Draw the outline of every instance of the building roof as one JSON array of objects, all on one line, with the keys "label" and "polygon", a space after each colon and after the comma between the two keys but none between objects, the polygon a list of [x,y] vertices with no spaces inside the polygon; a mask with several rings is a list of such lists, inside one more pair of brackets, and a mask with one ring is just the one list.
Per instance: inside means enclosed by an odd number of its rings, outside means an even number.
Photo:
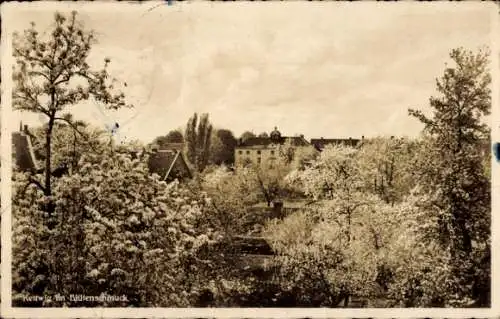
[{"label": "building roof", "polygon": [[39,169],[37,159],[36,159],[32,143],[32,137],[29,133],[25,125],[24,131],[16,132],[12,133],[13,154],[14,156],[13,160],[15,163],[17,168],[21,171],[35,171]]},{"label": "building roof", "polygon": [[150,154],[148,162],[148,166],[151,172],[160,175],[162,180],[167,180],[171,177],[180,175],[184,175],[188,177],[192,177],[191,172],[180,151],[168,150],[162,150],[155,151]]},{"label": "building roof", "polygon": [[253,137],[245,140],[240,140],[237,145],[238,147],[242,147],[261,146],[266,146],[272,144],[272,142],[270,138],[268,137]]},{"label": "building roof", "polygon": [[293,146],[306,146],[310,144],[301,136],[287,137],[285,136],[278,139],[275,138],[274,142],[271,137],[254,137],[239,141],[237,147],[243,148],[246,147],[254,147],[258,146],[262,147],[266,147],[272,144],[276,144],[276,140],[280,145],[286,144],[284,143],[289,143]]},{"label": "building roof", "polygon": [[311,144],[318,150],[323,150],[326,145],[341,145],[350,146],[354,147],[358,145],[358,143],[362,140],[358,139],[349,138],[347,139],[327,139],[322,138],[318,139],[311,139]]}]

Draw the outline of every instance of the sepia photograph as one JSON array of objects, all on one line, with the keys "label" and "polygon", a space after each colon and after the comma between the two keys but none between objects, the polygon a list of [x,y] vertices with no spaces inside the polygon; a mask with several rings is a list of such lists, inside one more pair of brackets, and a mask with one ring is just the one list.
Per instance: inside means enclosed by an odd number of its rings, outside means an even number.
[{"label": "sepia photograph", "polygon": [[492,276],[492,162],[492,133],[498,95],[498,6],[490,3],[392,3],[254,2],[166,1],[139,3],[48,2],[2,4],[2,287],[2,308],[173,308],[185,309],[228,308],[281,308],[362,310],[377,309],[492,309],[494,292]]}]

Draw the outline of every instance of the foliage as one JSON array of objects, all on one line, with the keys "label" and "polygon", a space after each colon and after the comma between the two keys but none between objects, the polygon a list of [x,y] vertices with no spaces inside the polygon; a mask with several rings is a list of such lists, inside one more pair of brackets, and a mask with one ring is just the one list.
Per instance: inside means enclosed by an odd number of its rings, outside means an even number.
[{"label": "foliage", "polygon": [[52,164],[52,137],[54,126],[57,121],[66,123],[77,130],[76,125],[69,117],[59,115],[67,108],[78,104],[91,98],[111,109],[118,109],[126,106],[123,93],[115,92],[113,84],[108,81],[109,76],[107,69],[110,59],[105,57],[103,69],[96,71],[92,70],[87,61],[92,46],[95,42],[95,37],[93,31],[87,31],[76,18],[77,14],[74,10],[70,16],[66,17],[59,13],[55,13],[55,27],[46,39],[36,31],[34,22],[25,32],[23,36],[15,35],[13,46],[14,56],[16,60],[13,75],[15,86],[13,94],[13,107],[18,110],[38,113],[47,117],[47,127],[45,135],[45,175],[43,189],[46,196],[52,196],[51,178]]},{"label": "foliage", "polygon": [[303,169],[313,160],[320,154],[314,147],[310,145],[306,146],[297,146],[293,144],[292,139],[287,139],[282,145],[278,145],[279,165],[287,167],[289,169],[296,169],[300,170]]},{"label": "foliage", "polygon": [[[491,185],[483,166],[486,146],[488,142],[489,128],[483,121],[484,116],[489,115],[491,106],[490,76],[488,72],[489,53],[480,51],[476,54],[462,49],[455,49],[449,54],[456,66],[446,68],[443,75],[437,82],[438,96],[431,97],[430,104],[434,111],[433,117],[428,117],[420,111],[410,110],[410,114],[414,116],[424,123],[428,142],[424,151],[427,156],[422,158],[418,166],[418,179],[421,186],[421,193],[427,196],[428,200],[420,205],[429,217],[438,218],[435,227],[423,230],[428,233],[433,233],[441,248],[449,253],[448,266],[453,275],[454,288],[445,290],[443,297],[448,301],[458,299],[466,305],[472,300],[483,306],[489,303],[489,285],[489,256],[491,215],[490,191]],[[478,269],[482,269],[483,276],[474,275]]]},{"label": "foliage", "polygon": [[220,229],[223,229],[226,236],[241,234],[244,230],[246,217],[249,213],[249,207],[257,202],[258,199],[254,184],[252,184],[253,174],[249,169],[245,169],[239,170],[237,174],[223,166],[215,168],[213,171],[208,171],[203,175],[201,183],[201,189],[207,193],[211,200],[209,204],[213,205]]},{"label": "foliage", "polygon": [[[328,145],[322,152],[316,160],[311,162],[309,166],[300,171],[296,171],[287,177],[289,183],[296,184],[303,190],[305,194],[315,199],[338,199],[346,202],[351,202],[357,198],[364,198],[364,184],[360,174],[360,168],[356,160],[357,150],[353,148],[339,145]],[[358,203],[352,205],[358,206]]]},{"label": "foliage", "polygon": [[248,131],[245,131],[240,137],[241,141],[244,142],[250,138],[253,138],[257,136],[252,132]]},{"label": "foliage", "polygon": [[[108,147],[104,139],[107,135],[103,130],[90,126],[86,123],[79,121],[73,121],[69,115],[67,116],[74,124],[73,128],[66,123],[56,123],[54,126],[54,131],[52,135],[52,144],[53,156],[51,160],[53,167],[67,167],[71,170],[76,169],[82,155],[88,153],[95,153],[93,154],[103,153]],[[34,138],[33,143],[34,152],[37,159],[42,161],[45,159],[46,141],[44,137],[47,129],[47,125],[31,129]],[[78,127],[78,131],[74,128]]]},{"label": "foliage", "polygon": [[254,187],[252,187],[259,195],[260,200],[265,201],[269,207],[273,201],[279,200],[285,198],[291,198],[302,197],[303,191],[300,186],[288,183],[286,179],[287,175],[296,170],[302,170],[319,154],[313,147],[292,147],[289,142],[283,145],[279,145],[277,151],[278,157],[272,161],[272,165],[258,164],[249,162],[245,162],[236,167],[236,174],[243,170],[246,174],[250,174],[247,180]]},{"label": "foliage", "polygon": [[[176,183],[168,184],[159,180],[157,175],[150,176],[144,161],[132,160],[127,154],[89,155],[81,159],[81,164],[73,174],[56,180],[53,197],[57,205],[54,214],[49,216],[40,209],[40,204],[47,200],[36,187],[26,186],[26,176],[18,175],[15,182],[13,252],[13,289],[19,302],[23,294],[72,294],[99,295],[104,292],[115,295],[126,295],[128,301],[120,303],[102,303],[96,305],[133,306],[188,306],[206,283],[199,281],[208,278],[202,271],[210,261],[198,259],[200,247],[215,242],[219,235],[206,217],[211,215],[213,211],[208,198],[202,193],[194,193]],[[48,228],[42,220],[50,218],[54,228]],[[67,301],[66,305],[77,306],[81,304]]]},{"label": "foliage", "polygon": [[[190,118],[185,133],[187,158],[200,171],[191,182],[168,184],[149,172],[147,155],[131,156],[142,144],[125,144],[112,150],[102,138],[102,132],[61,113],[65,107],[90,98],[109,103],[111,109],[123,106],[123,95],[110,96],[106,70],[93,73],[85,62],[93,37],[79,29],[74,14],[69,22],[57,14],[55,32],[47,43],[40,42],[34,28],[26,32],[24,44],[15,45],[18,58],[16,104],[18,108],[48,115],[48,124],[34,131],[36,153],[46,161],[46,167],[69,165],[69,173],[49,178],[48,184],[34,183],[36,176],[14,172],[13,207],[13,282],[14,306],[24,306],[23,295],[79,294],[96,295],[103,293],[126,296],[127,301],[86,303],[48,300],[38,306],[138,306],[142,307],[197,306],[336,306],[347,305],[351,297],[385,298],[387,306],[421,307],[488,306],[490,302],[490,174],[488,164],[489,129],[482,121],[491,108],[487,52],[474,54],[461,49],[453,50],[450,55],[456,65],[445,69],[444,76],[437,81],[438,96],[430,98],[433,117],[412,109],[409,113],[424,123],[426,129],[418,139],[373,138],[364,140],[360,147],[328,146],[320,153],[312,148],[296,148],[286,143],[278,148],[279,159],[272,168],[252,165],[231,168],[236,140],[231,131],[222,129],[213,131],[207,114]],[[232,247],[237,237],[248,232],[258,202],[264,201],[269,205],[279,199],[290,199],[294,193],[300,193],[309,200],[300,210],[282,218],[267,221],[261,233],[270,244],[275,255],[265,269],[251,270],[238,268],[238,251]],[[70,79],[87,74],[85,88],[70,88]],[[180,140],[182,133],[173,131],[156,142]],[[28,79],[47,77],[44,85],[36,86]],[[245,132],[241,138],[256,137],[253,133]],[[38,101],[44,93],[48,102]]]},{"label": "foliage", "polygon": [[265,201],[269,207],[273,202],[291,194],[284,177],[290,172],[290,168],[282,163],[278,163],[270,169],[263,166],[252,165],[248,165],[244,167],[237,167],[236,174],[245,176],[245,181],[253,192],[257,194],[259,201]]},{"label": "foliage", "polygon": [[186,127],[185,139],[186,143],[186,152],[188,161],[193,165],[194,165],[199,172],[203,171],[209,162],[211,138],[212,132],[212,126],[209,121],[209,114],[203,114],[201,115],[198,123],[198,116],[196,112],[189,120]]},{"label": "foliage", "polygon": [[210,153],[210,161],[212,164],[219,165],[223,164],[226,165],[230,165],[234,164],[234,150],[236,146],[237,141],[233,134],[230,130],[224,129],[217,129],[212,135],[212,139]]},{"label": "foliage", "polygon": [[395,267],[390,261],[391,246],[398,240],[399,235],[403,229],[402,222],[406,216],[404,207],[389,205],[373,197],[372,205],[363,207],[352,217],[350,228],[344,216],[335,211],[337,205],[336,201],[324,201],[314,208],[293,214],[281,221],[273,221],[268,224],[264,233],[278,254],[279,271],[274,279],[284,291],[292,292],[299,297],[298,304],[305,306],[326,306],[335,307],[353,295],[371,298],[383,295],[391,281],[390,270]]},{"label": "foliage", "polygon": [[416,185],[415,176],[415,166],[419,156],[421,142],[414,139],[402,138],[389,138],[380,137],[371,139],[365,139],[357,155],[360,167],[360,172],[362,178],[365,182],[367,191],[377,195],[387,203],[391,204],[402,201]]},{"label": "foliage", "polygon": [[162,147],[170,143],[184,143],[184,138],[183,133],[177,130],[171,130],[167,135],[163,136],[156,137],[152,143],[158,145],[159,148],[164,148]]},{"label": "foliage", "polygon": [[[484,168],[485,153],[484,149],[486,129],[480,118],[488,113],[484,103],[489,101],[488,76],[484,71],[482,53],[474,58],[460,51],[453,51],[451,57],[458,61],[460,71],[446,70],[444,79],[439,82],[438,88],[445,98],[431,98],[431,105],[437,109],[434,118],[429,119],[419,112],[410,112],[426,123],[426,133],[418,140],[377,138],[365,141],[359,150],[340,146],[326,147],[319,157],[303,168],[292,171],[286,178],[289,183],[318,202],[319,208],[306,210],[300,215],[268,225],[267,236],[272,239],[274,249],[280,252],[280,276],[276,280],[286,287],[314,297],[311,287],[325,287],[317,292],[321,304],[334,305],[339,299],[325,299],[324,290],[330,291],[329,296],[355,294],[375,297],[381,295],[388,299],[387,305],[411,307],[426,306],[483,306],[488,304],[490,255],[489,250],[489,185],[487,172]],[[298,228],[310,235],[292,238],[288,232]],[[470,64],[479,64],[477,73]],[[453,74],[459,78],[454,79],[448,75]],[[466,78],[474,75],[476,79]]]},{"label": "foliage", "polygon": [[[283,254],[283,275],[290,271],[297,273],[298,269],[311,270],[322,274],[320,279],[310,275],[312,282],[299,278],[293,280],[293,287],[303,289],[302,285],[313,287],[319,283],[331,291],[327,295],[333,298],[326,301],[328,305],[335,306],[353,294],[362,295],[374,295],[378,286],[374,279],[384,266],[384,262],[378,262],[384,246],[383,237],[390,233],[389,222],[395,220],[391,206],[387,206],[374,196],[367,195],[356,148],[337,146],[327,146],[316,160],[303,170],[296,170],[287,177],[288,182],[296,185],[318,203],[316,208],[303,213],[302,218],[309,218],[308,223],[301,221],[296,225],[312,225],[309,237],[300,245],[293,245],[294,241],[279,239],[282,233],[275,228],[293,229],[286,219],[282,225],[272,225],[268,232],[271,237],[275,237],[273,247]],[[284,277],[285,282],[291,278]]]}]

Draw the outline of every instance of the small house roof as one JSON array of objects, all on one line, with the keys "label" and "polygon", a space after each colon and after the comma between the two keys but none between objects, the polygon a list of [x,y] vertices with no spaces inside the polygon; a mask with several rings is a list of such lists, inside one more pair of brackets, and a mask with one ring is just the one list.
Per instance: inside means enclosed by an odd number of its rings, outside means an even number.
[{"label": "small house roof", "polygon": [[32,143],[32,136],[27,129],[27,126],[25,126],[25,130],[18,132],[13,132],[12,135],[13,153],[16,155],[13,159],[18,169],[22,171],[27,171],[38,170],[39,168],[38,162],[36,158]]},{"label": "small house roof", "polygon": [[162,180],[166,180],[178,167],[176,164],[180,164],[184,169],[185,173],[190,177],[192,176],[191,172],[188,167],[181,152],[172,150],[166,150],[162,149],[157,151],[150,154],[148,162],[148,166],[151,172],[160,175]]}]

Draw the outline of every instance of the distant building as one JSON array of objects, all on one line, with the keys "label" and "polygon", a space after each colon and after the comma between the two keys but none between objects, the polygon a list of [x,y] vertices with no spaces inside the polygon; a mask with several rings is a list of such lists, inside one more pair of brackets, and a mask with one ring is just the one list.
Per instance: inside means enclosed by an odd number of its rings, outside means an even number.
[{"label": "distant building", "polygon": [[328,145],[341,145],[355,147],[359,146],[363,140],[364,136],[360,139],[349,138],[347,139],[336,139],[314,138],[308,142],[303,135],[290,137],[284,136],[276,128],[270,133],[269,137],[259,137],[249,138],[245,140],[240,139],[238,144],[235,149],[235,165],[242,165],[251,164],[261,166],[266,166],[272,168],[277,162],[280,156],[287,156],[286,152],[291,148],[295,150],[304,149],[311,149],[320,152]]},{"label": "distant building", "polygon": [[237,145],[235,148],[235,162],[236,166],[239,166],[251,164],[268,168],[272,168],[276,166],[281,157],[285,157],[287,156],[286,152],[290,149],[312,148],[311,144],[302,136],[282,136],[275,126],[275,130],[270,133],[269,137],[255,137],[244,140],[239,140]]},{"label": "distant building", "polygon": [[362,139],[355,139],[351,138],[345,139],[326,139],[322,138],[316,139],[311,139],[310,143],[319,151],[321,151],[328,145],[340,145],[354,147],[359,146],[362,141],[364,138],[363,136]]},{"label": "distant building", "polygon": [[[148,166],[151,173],[156,173],[160,175],[162,180],[169,181],[176,179],[181,180],[187,178],[191,178],[192,174],[182,154],[183,143],[169,143],[160,149],[154,148],[150,151],[140,150],[142,151],[125,151],[135,158],[140,158],[147,153],[149,155]],[[29,131],[27,125],[21,125],[19,132],[12,132],[12,143],[13,163],[17,170],[27,172],[42,172],[41,166],[35,156],[33,145],[34,137]]]}]

